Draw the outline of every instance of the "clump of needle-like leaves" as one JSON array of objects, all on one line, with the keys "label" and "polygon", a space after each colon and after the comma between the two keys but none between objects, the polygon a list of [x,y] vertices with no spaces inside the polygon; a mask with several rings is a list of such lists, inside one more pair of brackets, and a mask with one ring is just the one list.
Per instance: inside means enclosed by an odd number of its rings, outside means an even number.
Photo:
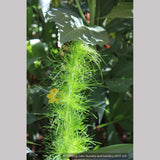
[{"label": "clump of needle-like leaves", "polygon": [[87,134],[87,127],[84,122],[87,117],[89,107],[87,104],[88,101],[85,92],[86,90],[90,89],[90,87],[94,85],[94,74],[96,70],[94,66],[100,67],[100,58],[98,53],[94,49],[90,47],[86,44],[80,41],[74,41],[69,44],[63,56],[63,62],[59,68],[59,73],[58,78],[53,80],[54,87],[50,91],[47,97],[49,99],[50,107],[50,112],[49,116],[50,120],[49,135],[45,139],[49,142],[46,147],[49,155],[46,159],[51,160],[53,159],[58,160],[64,159],[62,154],[71,154],[80,153],[88,150],[91,142],[91,138]]}]

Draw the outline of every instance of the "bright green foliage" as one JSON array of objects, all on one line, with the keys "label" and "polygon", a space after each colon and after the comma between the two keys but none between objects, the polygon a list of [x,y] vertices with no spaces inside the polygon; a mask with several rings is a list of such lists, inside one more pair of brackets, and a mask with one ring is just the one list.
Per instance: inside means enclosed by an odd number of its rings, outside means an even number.
[{"label": "bright green foliage", "polygon": [[61,74],[59,76],[58,80],[53,82],[54,84],[55,91],[59,91],[54,95],[56,98],[56,102],[51,103],[50,107],[51,111],[50,118],[50,135],[46,139],[50,141],[47,145],[47,150],[50,156],[46,159],[62,159],[63,154],[69,154],[80,153],[88,150],[91,143],[91,138],[88,137],[87,132],[87,127],[84,123],[85,119],[86,120],[89,107],[87,104],[88,101],[84,91],[90,89],[90,87],[94,85],[95,81],[93,77],[96,70],[95,65],[100,67],[100,57],[98,53],[94,49],[90,48],[87,44],[79,41],[74,41],[69,46],[64,46],[67,50],[64,56],[63,62],[61,65],[60,70]]}]

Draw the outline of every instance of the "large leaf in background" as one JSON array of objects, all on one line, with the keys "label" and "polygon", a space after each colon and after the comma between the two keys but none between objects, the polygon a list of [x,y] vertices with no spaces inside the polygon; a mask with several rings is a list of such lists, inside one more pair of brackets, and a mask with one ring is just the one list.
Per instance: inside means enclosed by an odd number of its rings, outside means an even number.
[{"label": "large leaf in background", "polygon": [[100,13],[95,12],[97,13],[97,16],[99,13],[99,17],[103,17],[107,15],[112,9],[115,4],[116,4],[116,0],[97,0],[96,3],[96,9],[100,9]]},{"label": "large leaf in background", "polygon": [[116,78],[132,78],[133,76],[133,61],[130,61],[120,60],[112,69],[110,73],[110,77],[113,78],[111,77]]},{"label": "large leaf in background", "polygon": [[98,118],[98,124],[100,124],[102,120],[106,106],[106,101],[105,96],[106,98],[106,93],[105,88],[99,87],[98,87],[94,89],[90,98],[91,99],[95,102],[91,103],[91,106],[92,104],[94,110],[97,112]]},{"label": "large leaf in background", "polygon": [[113,78],[115,79],[110,79],[106,80],[106,84],[108,88],[114,92],[124,92],[128,91],[129,87],[133,84],[133,79],[125,78],[126,79],[117,78]]},{"label": "large leaf in background", "polygon": [[126,131],[132,132],[133,130],[133,99],[129,99],[124,101],[123,100],[118,103],[115,108],[114,107],[111,113],[111,119],[112,121],[116,121],[116,123],[117,123]]},{"label": "large leaf in background", "polygon": [[92,150],[87,152],[82,153],[85,154],[96,154],[94,153],[98,154],[102,153],[103,154],[128,154],[128,158],[127,159],[125,158],[119,158],[122,160],[132,160],[133,158],[133,144],[115,144],[117,145],[113,145],[105,147],[100,148],[96,150]]},{"label": "large leaf in background", "polygon": [[82,19],[75,13],[67,9],[61,8],[52,8],[46,15],[46,19],[52,22],[55,22],[58,28],[58,46],[60,47],[65,43],[74,40],[82,40],[89,44],[94,45],[98,45],[103,46],[109,43],[109,41],[108,32],[103,28],[99,26],[89,27],[84,25]]},{"label": "large leaf in background", "polygon": [[118,3],[115,7],[114,6],[111,12],[107,15],[107,18],[133,18],[133,10],[132,12],[133,8],[133,2],[122,2]]},{"label": "large leaf in background", "polygon": [[116,32],[131,31],[129,30],[133,29],[133,19],[132,18],[130,19],[129,19],[118,18],[114,19],[109,23],[105,26],[107,27],[105,27],[108,32]]},{"label": "large leaf in background", "polygon": [[103,21],[107,15],[112,9],[115,4],[116,4],[116,0],[97,0],[96,3],[96,14],[95,12],[96,16],[96,18],[95,16],[97,24],[102,24]]},{"label": "large leaf in background", "polygon": [[119,135],[114,125],[115,124],[111,124],[107,126],[107,141],[106,145],[108,146],[111,145],[118,144],[122,143],[120,139]]},{"label": "large leaf in background", "polygon": [[128,153],[133,151],[133,144],[115,144],[117,145],[113,145],[105,147],[100,148],[96,150],[89,151],[86,153]]}]

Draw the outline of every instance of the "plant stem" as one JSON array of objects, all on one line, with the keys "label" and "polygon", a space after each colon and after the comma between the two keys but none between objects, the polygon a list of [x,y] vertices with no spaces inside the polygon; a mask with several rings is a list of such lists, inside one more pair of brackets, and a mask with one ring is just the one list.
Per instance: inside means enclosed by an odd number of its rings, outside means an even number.
[{"label": "plant stem", "polygon": [[123,120],[129,119],[130,117],[129,115],[128,117],[124,117],[113,121],[110,121],[110,122],[99,125],[96,127],[100,128],[113,124]]},{"label": "plant stem", "polygon": [[[117,107],[121,101],[123,97],[123,95],[120,95],[114,104],[112,108],[112,116],[114,115],[113,114],[117,108]],[[112,117],[111,117],[111,118],[112,118]]]},{"label": "plant stem", "polygon": [[97,13],[98,11],[97,16],[97,23],[95,24],[99,25],[99,21],[100,13],[100,2],[99,0],[97,6],[98,10]]},{"label": "plant stem", "polygon": [[88,0],[88,3],[90,11],[90,17],[91,25],[94,25],[95,16],[96,4],[96,0]]},{"label": "plant stem", "polygon": [[86,24],[86,25],[90,25],[89,24],[86,19],[83,13],[78,0],[75,0],[76,3],[80,14],[82,18]]}]

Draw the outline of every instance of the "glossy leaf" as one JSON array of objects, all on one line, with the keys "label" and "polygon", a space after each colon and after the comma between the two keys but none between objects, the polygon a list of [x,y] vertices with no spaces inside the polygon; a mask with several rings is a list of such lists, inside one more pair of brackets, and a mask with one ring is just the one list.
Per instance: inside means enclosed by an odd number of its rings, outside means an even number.
[{"label": "glossy leaf", "polygon": [[103,28],[99,26],[97,26],[89,27],[84,25],[82,19],[75,13],[69,10],[62,8],[54,8],[48,12],[46,16],[46,19],[52,22],[55,22],[58,28],[58,46],[60,47],[65,43],[74,40],[82,40],[89,44],[94,45],[98,44],[96,45],[104,46],[104,45],[109,43],[109,39],[107,31]]}]

